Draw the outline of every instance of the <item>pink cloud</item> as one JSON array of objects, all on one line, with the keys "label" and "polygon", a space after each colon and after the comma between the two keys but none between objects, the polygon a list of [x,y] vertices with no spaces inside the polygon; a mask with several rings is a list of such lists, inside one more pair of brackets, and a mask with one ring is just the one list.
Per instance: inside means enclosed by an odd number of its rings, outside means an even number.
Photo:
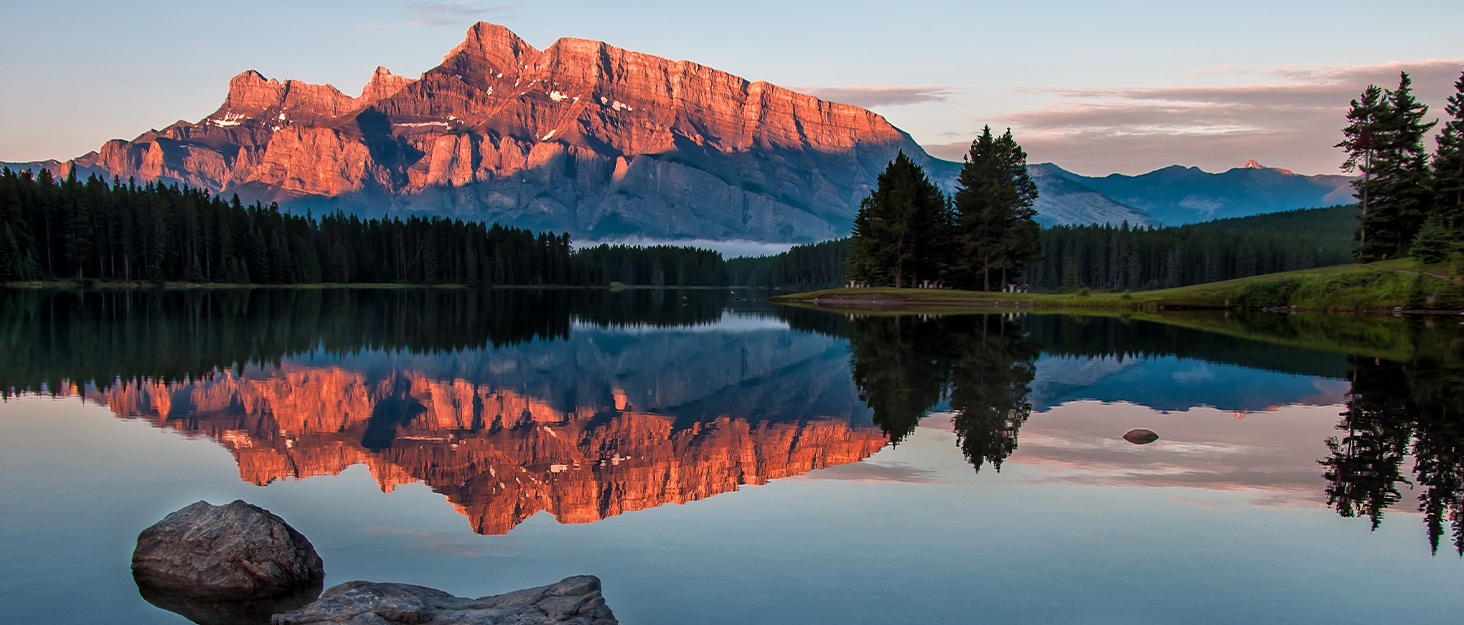
[{"label": "pink cloud", "polygon": [[[1433,59],[1360,66],[1310,66],[1273,68],[1259,71],[1223,70],[1227,75],[1260,76],[1266,83],[1152,87],[1070,88],[1031,90],[1057,97],[1053,106],[1012,113],[992,126],[1011,126],[1035,162],[1050,161],[1086,174],[1138,173],[1173,164],[1195,165],[1217,172],[1253,160],[1306,173],[1337,173],[1343,156],[1335,148],[1349,102],[1371,83],[1387,88],[1396,87],[1400,70],[1410,72],[1418,99],[1431,106],[1430,117],[1438,117],[1464,65],[1464,59]],[[956,150],[955,144],[927,146],[933,153],[944,156]]]},{"label": "pink cloud", "polygon": [[948,88],[943,86],[862,86],[840,87],[818,86],[793,87],[793,90],[815,96],[823,100],[869,108],[945,101],[950,95]]},{"label": "pink cloud", "polygon": [[[1323,441],[1335,434],[1340,405],[1303,406],[1291,405],[1237,419],[1231,413],[1199,407],[1183,413],[1160,413],[1134,405],[1079,402],[1061,406],[1033,418],[1021,429],[1017,451],[1006,462],[1012,465],[1027,465],[1037,470],[1031,482],[1157,488],[1179,488],[1244,494],[1247,504],[1319,508],[1326,507],[1324,468],[1317,461],[1329,455]],[[1147,427],[1159,433],[1161,439],[1153,444],[1136,446],[1120,438],[1130,427]],[[1389,512],[1407,512],[1416,509],[1416,502],[1405,489],[1405,498]]]}]

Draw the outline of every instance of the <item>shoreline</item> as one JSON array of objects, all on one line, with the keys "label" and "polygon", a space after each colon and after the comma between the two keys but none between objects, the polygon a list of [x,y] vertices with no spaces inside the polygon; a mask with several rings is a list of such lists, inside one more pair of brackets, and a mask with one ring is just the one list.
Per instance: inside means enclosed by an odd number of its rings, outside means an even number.
[{"label": "shoreline", "polygon": [[1420,267],[1409,258],[1377,263],[1328,266],[1157,290],[1091,293],[1086,288],[1074,293],[1016,293],[880,287],[827,289],[769,297],[769,301],[782,304],[802,304],[824,309],[886,311],[942,308],[955,311],[977,309],[1046,309],[1074,311],[1106,310],[1143,312],[1188,311],[1452,315],[1464,313],[1464,285],[1449,267]]},{"label": "shoreline", "polygon": [[1286,306],[1258,307],[1223,306],[1124,301],[1103,301],[1112,299],[1077,298],[1067,301],[1054,301],[1045,298],[1072,297],[1056,295],[1039,295],[1027,298],[978,299],[986,293],[961,291],[944,291],[950,293],[977,295],[969,300],[944,297],[907,297],[903,294],[861,293],[857,288],[848,293],[822,293],[811,298],[801,297],[812,293],[784,295],[769,297],[770,302],[782,305],[797,305],[830,311],[909,312],[914,314],[952,308],[957,311],[998,310],[1059,313],[1063,312],[1082,313],[1113,312],[1120,313],[1144,312],[1153,313],[1174,312],[1233,312],[1286,314],[1299,313],[1394,315],[1464,315],[1463,309],[1361,308]]}]

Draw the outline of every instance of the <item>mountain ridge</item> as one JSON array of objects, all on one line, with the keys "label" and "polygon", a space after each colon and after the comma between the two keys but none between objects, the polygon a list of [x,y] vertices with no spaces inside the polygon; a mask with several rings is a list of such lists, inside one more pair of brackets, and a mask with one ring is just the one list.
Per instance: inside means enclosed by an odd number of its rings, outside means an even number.
[{"label": "mountain ridge", "polygon": [[[911,137],[878,114],[694,63],[621,49],[599,41],[563,37],[540,51],[502,26],[479,21],[437,66],[412,79],[378,66],[358,97],[331,86],[268,78],[252,69],[232,77],[224,104],[196,123],[181,121],[128,140],[111,139],[94,152],[70,160],[9,164],[12,168],[184,184],[252,201],[277,202],[286,210],[345,211],[371,217],[424,214],[570,233],[578,240],[742,240],[779,243],[805,243],[846,235],[859,205],[896,152],[909,153],[947,191],[953,189],[961,164],[930,157]],[[1314,194],[1282,193],[1290,207],[1238,198],[1210,189],[1173,199],[1171,190],[1073,174],[1050,163],[1031,168],[1041,194],[1036,205],[1043,223],[1120,223],[1155,226],[1193,217],[1209,218],[1305,206]],[[1192,210],[1214,205],[1232,212]],[[1256,175],[1281,175],[1261,167]]]},{"label": "mountain ridge", "polygon": [[689,61],[673,61],[582,39],[561,39],[540,51],[502,27],[480,21],[439,65],[415,79],[394,76],[380,67],[357,99],[330,86],[267,79],[253,70],[234,76],[223,106],[196,123],[181,122],[130,141],[115,140],[73,161],[30,164],[64,172],[179,183],[290,207],[345,210],[371,216],[426,213],[572,233],[579,237],[739,238],[785,242],[813,241],[841,234],[889,159],[902,149],[924,162],[932,161],[911,138],[874,112],[801,94],[761,81],[751,81]]},{"label": "mountain ridge", "polygon": [[1197,167],[1173,165],[1135,176],[1114,173],[1100,177],[1078,175],[1046,162],[1035,167],[1051,167],[1052,173],[1094,190],[1115,202],[1146,213],[1163,225],[1176,225],[1304,208],[1315,208],[1352,203],[1351,177],[1339,175],[1300,175],[1284,169],[1261,166],[1253,160],[1242,166],[1216,173],[1206,172]]}]

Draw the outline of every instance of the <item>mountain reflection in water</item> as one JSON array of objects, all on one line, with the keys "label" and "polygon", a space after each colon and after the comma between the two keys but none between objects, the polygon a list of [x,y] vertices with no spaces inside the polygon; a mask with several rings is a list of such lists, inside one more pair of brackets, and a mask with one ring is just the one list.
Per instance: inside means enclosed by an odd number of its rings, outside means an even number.
[{"label": "mountain reflection in water", "polygon": [[[1140,403],[1161,411],[1205,405],[1238,413],[1299,402],[1340,403],[1339,423],[1313,473],[1326,481],[1321,497],[1342,516],[1368,516],[1374,527],[1414,496],[1434,552],[1446,541],[1464,555],[1464,371],[1459,324],[1437,320],[1288,316],[1191,316],[1173,324],[1050,315],[864,316],[767,306],[733,299],[724,291],[357,291],[260,291],[212,292],[1,293],[0,338],[11,357],[0,363],[0,390],[81,395],[122,415],[214,439],[236,457],[242,479],[255,484],[339,473],[355,463],[368,466],[383,490],[419,480],[446,497],[481,534],[503,534],[542,510],[564,523],[586,523],[631,511],[697,500],[818,469],[856,463],[909,437],[934,410],[949,414],[957,445],[975,471],[1001,469],[1018,451],[1022,427],[1056,405],[1079,400]],[[1317,387],[1318,378],[1351,386],[1339,394]],[[1062,451],[1046,445],[1036,457]]]}]

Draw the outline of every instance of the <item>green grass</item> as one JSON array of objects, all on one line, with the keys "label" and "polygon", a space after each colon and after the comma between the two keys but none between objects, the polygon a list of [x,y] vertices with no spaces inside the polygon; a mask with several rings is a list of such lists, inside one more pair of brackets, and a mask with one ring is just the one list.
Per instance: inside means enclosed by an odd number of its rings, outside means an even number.
[{"label": "green grass", "polygon": [[989,293],[967,291],[878,288],[821,290],[769,298],[782,303],[798,302],[828,307],[864,309],[1026,306],[1034,308],[1138,310],[1267,308],[1295,306],[1298,310],[1343,312],[1391,310],[1400,307],[1407,310],[1464,310],[1464,287],[1459,284],[1453,268],[1447,263],[1423,268],[1425,275],[1405,273],[1420,268],[1409,258],[1370,264],[1351,264],[1286,272],[1176,288],[1128,293],[1028,294]]}]

